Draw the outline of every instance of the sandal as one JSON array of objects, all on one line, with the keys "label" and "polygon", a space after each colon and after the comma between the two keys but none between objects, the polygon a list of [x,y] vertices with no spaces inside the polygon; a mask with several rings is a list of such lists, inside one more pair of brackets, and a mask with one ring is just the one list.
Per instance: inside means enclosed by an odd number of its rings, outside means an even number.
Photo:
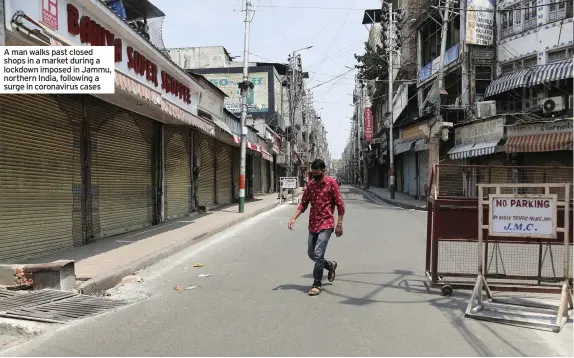
[{"label": "sandal", "polygon": [[320,294],[321,292],[321,288],[317,286],[313,286],[309,292],[308,291],[309,296],[316,296]]},{"label": "sandal", "polygon": [[336,274],[337,263],[336,261],[332,261],[331,264],[331,268],[328,272],[328,280],[329,282],[333,282],[335,280]]}]

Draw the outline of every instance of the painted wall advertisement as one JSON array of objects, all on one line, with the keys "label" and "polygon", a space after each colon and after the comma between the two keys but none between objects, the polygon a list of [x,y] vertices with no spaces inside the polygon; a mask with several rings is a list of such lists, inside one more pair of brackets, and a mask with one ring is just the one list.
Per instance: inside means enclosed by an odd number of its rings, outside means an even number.
[{"label": "painted wall advertisement", "polygon": [[[228,95],[224,103],[226,109],[233,113],[241,113],[241,94],[238,85],[243,79],[242,73],[221,73],[219,74],[204,74],[202,75]],[[248,112],[254,113],[257,112],[268,112],[268,74],[265,72],[250,73],[250,80],[255,87],[249,90],[247,98]]]},{"label": "painted wall advertisement", "polygon": [[466,43],[477,45],[484,45],[488,46],[493,44],[494,38],[494,28],[495,0],[467,0],[466,25],[466,34],[465,38]]},{"label": "painted wall advertisement", "polygon": [[492,194],[489,197],[490,204],[489,231],[489,235],[494,236],[522,237],[545,238],[556,238],[557,216],[557,194],[541,195],[532,195]]},{"label": "painted wall advertisement", "polygon": [[372,141],[373,133],[373,117],[372,110],[370,107],[366,107],[364,115],[365,119],[364,125],[365,131],[365,139],[368,144]]}]

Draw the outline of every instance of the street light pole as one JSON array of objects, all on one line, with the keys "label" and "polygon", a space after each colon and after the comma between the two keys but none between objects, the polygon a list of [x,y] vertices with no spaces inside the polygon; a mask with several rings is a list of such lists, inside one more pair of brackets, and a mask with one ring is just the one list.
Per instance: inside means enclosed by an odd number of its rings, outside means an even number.
[{"label": "street light pole", "polygon": [[388,85],[389,83],[388,92],[388,98],[389,118],[390,122],[389,127],[389,172],[390,176],[389,183],[390,195],[391,199],[395,199],[395,188],[394,155],[394,143],[393,128],[394,126],[393,109],[393,46],[392,41],[394,22],[392,7],[392,1],[386,4],[388,4],[389,17],[388,34],[389,51],[388,66]]},{"label": "street light pole", "polygon": [[246,184],[246,143],[247,129],[246,125],[247,109],[247,97],[249,89],[254,86],[249,80],[248,68],[249,54],[249,37],[251,18],[251,0],[243,0],[245,12],[244,41],[243,68],[243,82],[239,85],[241,92],[241,103],[242,107],[241,118],[241,131],[240,158],[239,203],[239,213],[244,213]]}]

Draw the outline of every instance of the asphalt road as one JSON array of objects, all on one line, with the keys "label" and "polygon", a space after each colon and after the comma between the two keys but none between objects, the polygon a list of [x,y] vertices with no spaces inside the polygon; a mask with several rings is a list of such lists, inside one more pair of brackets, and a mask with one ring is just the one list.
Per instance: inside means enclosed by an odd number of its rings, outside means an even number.
[{"label": "asphalt road", "polygon": [[[139,273],[145,281],[124,286],[117,292],[127,298],[150,297],[119,310],[72,324],[3,353],[12,356],[558,356],[572,356],[572,352],[571,327],[557,334],[465,319],[463,314],[469,292],[459,291],[448,297],[441,297],[438,289],[428,289],[423,278],[426,222],[426,213],[390,207],[366,197],[355,189],[343,188],[347,209],[343,238],[332,238],[327,251],[327,258],[338,261],[337,279],[316,298],[306,294],[312,281],[311,274],[313,264],[306,255],[306,215],[301,216],[294,231],[287,230],[287,223],[296,206],[285,205],[222,233]],[[178,285],[198,287],[181,293],[173,289]],[[204,264],[204,268],[192,268],[195,262]],[[212,274],[205,278],[197,277],[199,273]]]}]

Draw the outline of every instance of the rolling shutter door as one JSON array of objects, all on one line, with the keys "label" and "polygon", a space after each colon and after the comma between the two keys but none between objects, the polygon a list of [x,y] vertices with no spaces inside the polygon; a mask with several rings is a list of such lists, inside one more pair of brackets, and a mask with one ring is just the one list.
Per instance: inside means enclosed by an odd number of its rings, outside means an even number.
[{"label": "rolling shutter door", "polygon": [[199,170],[197,197],[198,206],[204,206],[208,207],[214,203],[214,139],[201,133],[197,133],[197,140],[195,140],[195,152],[198,160]]},{"label": "rolling shutter door", "polygon": [[190,132],[171,126],[164,126],[165,148],[165,196],[166,200],[165,207],[165,216],[167,220],[183,217],[189,215],[191,206],[191,186],[190,163],[190,139],[189,134],[184,134]]},{"label": "rolling shutter door", "polygon": [[[92,185],[94,193],[93,214],[93,225],[94,239],[99,239],[147,227],[153,224],[152,146],[154,125],[152,120],[136,114],[122,111],[115,115],[109,114],[115,107],[103,102],[98,102],[87,111],[92,129],[91,133],[92,141]],[[102,121],[102,117],[110,119]]]},{"label": "rolling shutter door", "polygon": [[261,160],[262,166],[262,187],[263,193],[268,193],[269,186],[268,183],[269,178],[268,161],[264,159]]},{"label": "rolling shutter door", "polygon": [[262,191],[262,171],[261,160],[262,160],[260,156],[255,155],[253,156],[254,160],[253,162],[254,180],[254,193],[261,193]]},{"label": "rolling shutter door", "polygon": [[273,162],[269,162],[270,172],[269,170],[270,176],[270,181],[269,179],[270,186],[269,191],[271,192],[275,192],[275,177],[274,164]]},{"label": "rolling shutter door", "polygon": [[217,148],[216,153],[217,153],[216,162],[216,188],[217,204],[228,204],[233,201],[232,194],[232,153],[232,147],[226,144],[219,142],[216,143]]},{"label": "rolling shutter door", "polygon": [[81,188],[81,181],[79,155],[79,140],[74,142],[74,133],[72,125],[65,112],[60,109],[54,97],[49,95],[0,95],[0,187],[0,261],[22,259],[73,246],[73,214],[74,188]]},{"label": "rolling shutter door", "polygon": [[234,193],[234,197],[237,201],[239,199],[239,195],[240,173],[240,149],[234,147],[232,148],[233,154],[233,173]]}]

